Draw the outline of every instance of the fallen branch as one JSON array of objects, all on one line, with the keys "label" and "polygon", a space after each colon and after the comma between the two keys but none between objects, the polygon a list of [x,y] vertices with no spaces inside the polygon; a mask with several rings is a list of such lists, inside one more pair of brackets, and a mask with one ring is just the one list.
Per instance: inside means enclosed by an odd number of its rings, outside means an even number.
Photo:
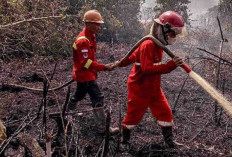
[{"label": "fallen branch", "polygon": [[[22,24],[26,22],[31,22],[45,20],[50,19],[63,18],[67,16],[65,15],[58,15],[60,16],[55,16],[41,17],[35,18],[35,17],[28,19],[26,19],[12,23],[4,25],[0,25],[0,29],[3,28],[11,27],[17,25]],[[69,14],[68,16],[70,16]]]},{"label": "fallen branch", "polygon": [[[44,89],[37,88],[33,88],[20,85],[14,84],[2,84],[3,87],[8,88],[14,88],[25,89],[35,91],[42,92],[43,90]],[[72,80],[69,81],[58,87],[52,88],[47,90],[50,91],[55,91],[63,88],[74,82],[73,78]]]},{"label": "fallen branch", "polygon": [[[100,109],[104,107],[97,107],[90,109],[86,110],[76,111],[69,112],[65,112],[65,115],[73,115],[85,112],[90,112],[96,109]],[[60,117],[60,112],[53,112],[55,113],[50,113],[49,116],[51,118],[56,117]]]}]

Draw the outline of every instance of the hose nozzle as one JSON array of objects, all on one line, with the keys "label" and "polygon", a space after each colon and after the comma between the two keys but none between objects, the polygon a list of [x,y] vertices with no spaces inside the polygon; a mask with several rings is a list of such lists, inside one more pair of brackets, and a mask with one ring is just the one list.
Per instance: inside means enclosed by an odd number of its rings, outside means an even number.
[{"label": "hose nozzle", "polygon": [[193,70],[184,62],[183,63],[181,66],[187,73],[189,73]]}]

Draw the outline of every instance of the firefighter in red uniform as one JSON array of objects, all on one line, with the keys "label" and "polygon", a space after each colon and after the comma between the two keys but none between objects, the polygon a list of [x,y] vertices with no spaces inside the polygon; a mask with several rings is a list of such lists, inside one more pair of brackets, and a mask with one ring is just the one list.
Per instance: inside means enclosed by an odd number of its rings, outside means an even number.
[{"label": "firefighter in red uniform", "polygon": [[[73,79],[77,82],[77,87],[75,93],[70,100],[68,107],[70,109],[74,109],[77,102],[83,99],[86,95],[88,93],[90,97],[92,104],[94,116],[96,122],[98,127],[98,131],[103,132],[105,127],[105,117],[103,100],[103,96],[95,80],[97,79],[97,72],[107,70],[112,70],[112,64],[101,64],[97,62],[95,55],[97,45],[95,35],[99,32],[101,23],[104,23],[101,14],[96,10],[88,10],[84,15],[83,21],[85,22],[85,26],[83,30],[79,34],[76,39],[73,45],[73,64],[74,62],[72,74]],[[110,127],[110,132],[113,133],[119,132],[118,128],[114,128]]]},{"label": "firefighter in red uniform", "polygon": [[[169,73],[182,64],[182,58],[176,57],[166,63],[162,63],[163,49],[154,44],[153,40],[145,40],[132,54],[131,56],[118,65],[116,65],[120,62],[115,62],[115,66],[119,66],[123,67],[133,63],[134,64],[129,76],[127,85],[128,87],[128,93],[127,110],[126,115],[122,122],[123,133],[122,143],[128,143],[130,138],[130,130],[140,122],[144,114],[149,107],[152,114],[157,120],[158,124],[161,128],[165,143],[170,148],[174,147],[179,144],[173,140],[172,128],[173,126],[173,117],[171,109],[161,87],[161,75]],[[173,44],[177,37],[184,32],[184,22],[182,17],[178,13],[171,11],[167,11],[160,15],[159,18],[155,19],[153,24],[151,30],[152,35],[165,45],[169,45]]]}]

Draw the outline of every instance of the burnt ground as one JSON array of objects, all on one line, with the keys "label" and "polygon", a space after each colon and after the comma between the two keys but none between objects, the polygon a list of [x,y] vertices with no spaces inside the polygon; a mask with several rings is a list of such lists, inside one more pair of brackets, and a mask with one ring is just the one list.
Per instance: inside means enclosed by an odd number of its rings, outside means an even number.
[{"label": "burnt ground", "polygon": [[[140,124],[132,131],[131,145],[131,149],[121,147],[117,152],[116,156],[120,157],[139,156],[158,156],[205,157],[232,156],[232,122],[230,116],[223,111],[221,116],[220,123],[216,123],[214,119],[214,107],[215,101],[199,86],[194,81],[189,78],[187,81],[179,98],[174,116],[175,125],[174,130],[175,137],[178,142],[184,143],[184,146],[173,150],[159,150],[149,154],[147,149],[151,143],[162,144],[162,138],[161,131],[156,122],[148,110]],[[16,59],[9,62],[0,61],[0,77],[1,83],[8,84],[13,83],[35,88],[42,88],[44,83],[39,80],[32,82],[23,82],[19,78],[34,72],[40,76],[46,74],[49,79],[52,75],[55,64],[57,63],[56,71],[53,79],[51,82],[51,87],[56,87],[71,79],[72,58],[56,59],[49,57],[34,56],[33,58],[27,59]],[[22,121],[17,121],[29,114],[33,117],[37,112],[42,100],[42,93],[28,90],[22,90],[14,91],[7,89],[3,89],[1,85],[0,98],[2,118],[6,126],[13,128],[13,126],[17,127]],[[113,126],[118,126],[120,120],[119,115],[120,105],[122,110],[122,117],[125,115],[127,94],[126,82],[131,66],[124,68],[116,69],[110,72],[100,72],[97,81],[105,98],[105,104],[109,106],[111,113],[111,122]],[[98,135],[94,130],[94,124],[91,112],[85,110],[91,110],[90,101],[88,95],[78,106],[76,111],[85,111],[82,116],[76,114],[72,116],[72,121],[78,133],[77,144],[82,153],[87,156],[95,156],[102,142],[103,136]],[[173,107],[187,75],[179,68],[169,74],[163,75],[162,86],[172,108]],[[99,62],[106,63],[111,62],[123,56],[127,51],[126,46],[122,45],[112,48],[104,44],[100,44],[99,51],[97,55]],[[47,99],[47,114],[59,111],[58,106],[64,104],[67,87],[55,92],[49,92]],[[215,83],[215,75],[212,70],[212,65],[206,61],[201,63],[194,70],[212,83]],[[42,118],[39,118],[23,130],[37,139],[41,139],[42,131]],[[231,73],[231,69],[227,69],[227,76],[225,90],[225,95],[232,101],[232,84]],[[47,119],[47,131],[51,132],[55,130],[55,122],[51,119]],[[111,145],[116,145],[118,138],[114,136],[111,141]],[[75,83],[71,84],[71,92],[73,93],[75,89]]]}]

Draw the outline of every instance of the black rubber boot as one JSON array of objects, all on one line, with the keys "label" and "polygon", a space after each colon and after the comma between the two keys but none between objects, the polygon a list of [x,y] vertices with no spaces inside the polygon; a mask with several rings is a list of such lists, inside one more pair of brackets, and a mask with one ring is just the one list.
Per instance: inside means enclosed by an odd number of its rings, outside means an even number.
[{"label": "black rubber boot", "polygon": [[130,139],[130,132],[132,132],[128,129],[122,129],[122,138],[121,143],[124,144],[128,144]]},{"label": "black rubber boot", "polygon": [[162,129],[162,135],[163,133],[164,140],[168,148],[175,148],[179,146],[182,146],[183,144],[176,142],[174,139],[172,131],[172,127],[164,127],[160,128]]}]

